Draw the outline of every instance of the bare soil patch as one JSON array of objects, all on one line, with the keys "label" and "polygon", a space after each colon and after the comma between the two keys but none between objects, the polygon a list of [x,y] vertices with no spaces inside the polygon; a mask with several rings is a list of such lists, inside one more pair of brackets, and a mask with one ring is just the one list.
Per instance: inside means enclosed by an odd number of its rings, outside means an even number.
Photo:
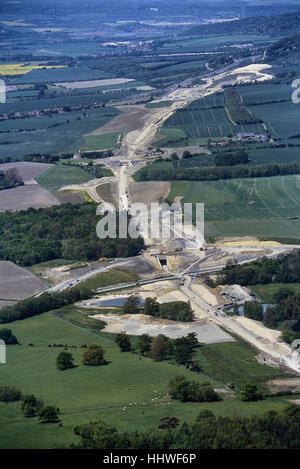
[{"label": "bare soil patch", "polygon": [[272,392],[289,391],[296,392],[300,392],[300,378],[290,378],[288,379],[278,379],[269,381],[268,384]]},{"label": "bare soil patch", "polygon": [[147,205],[152,203],[159,202],[163,200],[167,197],[170,190],[170,182],[151,182],[136,182],[130,184],[129,190],[133,204],[138,202],[143,203]]},{"label": "bare soil patch", "polygon": [[55,83],[56,86],[59,86],[64,87],[70,89],[75,89],[90,88],[94,87],[111,86],[116,85],[123,84],[135,81],[134,79],[118,78],[114,78],[112,79],[90,80],[86,81],[64,82]]},{"label": "bare soil patch", "polygon": [[148,334],[153,337],[163,334],[173,339],[181,337],[193,332],[195,333],[199,342],[208,344],[212,343],[231,342],[235,340],[215,324],[210,321],[199,321],[191,323],[174,322],[169,320],[156,318],[142,314],[128,315],[120,316],[112,314],[96,314],[91,317],[107,322],[103,331],[115,333],[124,331],[131,335],[137,335]]},{"label": "bare soil patch", "polygon": [[52,194],[37,184],[33,184],[31,185],[27,185],[1,191],[0,204],[0,212],[8,211],[12,211],[25,210],[29,208],[43,208],[55,205],[59,205],[59,200]]},{"label": "bare soil patch", "polygon": [[106,133],[123,132],[130,132],[143,127],[144,124],[149,115],[153,114],[153,109],[148,109],[141,105],[134,106],[120,106],[116,107],[121,111],[121,114],[117,116],[109,122],[103,126],[86,135],[101,135]]},{"label": "bare soil patch", "polygon": [[81,193],[77,192],[73,192],[69,191],[71,192],[58,192],[56,193],[56,197],[59,201],[61,203],[70,203],[74,204],[84,202],[85,200],[84,196]]},{"label": "bare soil patch", "polygon": [[45,289],[46,285],[39,279],[30,272],[23,268],[9,261],[0,261],[0,300],[21,300],[38,293]]},{"label": "bare soil patch", "polygon": [[110,183],[102,184],[97,187],[96,190],[98,194],[104,201],[109,203],[114,204],[118,196],[117,185],[116,183]]},{"label": "bare soil patch", "polygon": [[11,168],[16,168],[19,174],[26,185],[31,184],[37,184],[33,179],[43,172],[48,169],[53,165],[44,163],[25,162],[15,162],[11,163],[0,164],[0,170],[5,171]]}]

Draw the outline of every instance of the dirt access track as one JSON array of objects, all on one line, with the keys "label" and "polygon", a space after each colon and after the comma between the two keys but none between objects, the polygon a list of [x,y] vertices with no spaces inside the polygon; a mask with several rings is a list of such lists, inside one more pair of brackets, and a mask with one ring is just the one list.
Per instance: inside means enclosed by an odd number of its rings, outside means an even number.
[{"label": "dirt access track", "polygon": [[51,164],[24,162],[13,162],[15,163],[0,164],[0,171],[5,171],[11,168],[16,168],[24,182],[24,186],[19,186],[15,188],[3,190],[0,195],[0,213],[8,210],[12,211],[25,210],[29,208],[43,208],[55,205],[59,205],[59,200],[52,194],[37,183],[34,178],[52,166]]}]

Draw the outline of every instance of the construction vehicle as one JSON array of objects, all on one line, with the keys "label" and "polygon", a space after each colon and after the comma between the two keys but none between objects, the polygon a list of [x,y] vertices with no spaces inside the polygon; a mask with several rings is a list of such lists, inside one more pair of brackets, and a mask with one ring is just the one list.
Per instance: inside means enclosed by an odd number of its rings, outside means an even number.
[{"label": "construction vehicle", "polygon": [[99,261],[105,262],[109,260],[105,257],[101,257],[100,259],[99,257]]}]

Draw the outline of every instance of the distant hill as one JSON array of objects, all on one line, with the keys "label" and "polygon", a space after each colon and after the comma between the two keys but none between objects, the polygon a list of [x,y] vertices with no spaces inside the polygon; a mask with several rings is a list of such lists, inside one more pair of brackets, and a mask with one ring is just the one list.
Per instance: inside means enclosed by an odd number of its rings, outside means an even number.
[{"label": "distant hill", "polygon": [[300,35],[284,38],[274,43],[267,49],[265,54],[265,58],[268,62],[275,61],[282,59],[286,62],[291,60],[300,59]]},{"label": "distant hill", "polygon": [[294,32],[300,34],[300,11],[297,12],[275,16],[268,17],[262,16],[252,17],[244,19],[228,22],[202,25],[198,25],[184,31],[180,36],[202,36],[224,34],[250,34],[276,36],[287,36]]}]

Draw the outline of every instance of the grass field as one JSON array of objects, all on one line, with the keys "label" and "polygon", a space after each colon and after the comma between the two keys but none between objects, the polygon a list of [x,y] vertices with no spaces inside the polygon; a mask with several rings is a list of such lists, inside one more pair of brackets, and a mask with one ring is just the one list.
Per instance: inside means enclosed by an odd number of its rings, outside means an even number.
[{"label": "grass field", "polygon": [[55,165],[50,168],[37,177],[36,180],[43,187],[53,193],[54,193],[60,188],[67,185],[74,184],[80,184],[88,181],[92,179],[92,175],[80,168],[75,166],[65,165]]},{"label": "grass field", "polygon": [[153,146],[160,147],[169,147],[184,146],[188,144],[188,138],[186,133],[182,129],[178,128],[160,128],[153,143]]},{"label": "grass field", "polygon": [[232,383],[237,387],[246,382],[255,382],[261,389],[265,389],[265,385],[266,381],[286,376],[284,373],[277,369],[272,368],[266,365],[259,365],[255,358],[257,354],[257,350],[253,348],[249,345],[239,340],[236,342],[206,345],[199,349],[195,357],[201,365],[203,373],[220,382],[225,383]]},{"label": "grass field", "polygon": [[274,301],[274,293],[275,293],[281,288],[287,288],[292,291],[299,294],[300,292],[300,283],[292,283],[286,284],[280,283],[276,283],[274,284],[258,285],[252,286],[250,287],[253,292],[265,303],[272,304]]},{"label": "grass field", "polygon": [[146,108],[157,108],[166,107],[172,104],[172,102],[170,101],[160,101],[158,102],[152,102],[145,105]]},{"label": "grass field", "polygon": [[88,279],[79,285],[93,290],[110,285],[135,281],[139,280],[139,276],[133,272],[130,272],[126,270],[116,269],[112,269],[106,272],[100,273]]},{"label": "grass field", "polygon": [[[168,381],[179,373],[198,382],[208,378],[164,362],[154,362],[150,359],[129,353],[121,353],[109,335],[99,337],[46,314],[37,317],[14,323],[10,326],[22,345],[8,346],[7,363],[1,367],[1,383],[18,387],[25,393],[33,393],[46,403],[60,407],[63,426],[39,424],[35,419],[24,419],[18,403],[4,404],[0,402],[0,448],[42,448],[65,447],[78,440],[73,431],[74,426],[90,421],[101,419],[123,430],[131,431],[158,426],[160,418],[171,415],[187,421],[194,420],[198,412],[203,409],[211,409],[218,415],[230,415],[234,412],[239,415],[257,415],[268,410],[282,410],[285,400],[273,402],[269,400],[255,403],[243,403],[237,399],[228,398],[220,402],[208,404],[182,403],[165,398]],[[100,343],[106,351],[105,358],[109,361],[108,365],[100,367],[87,367],[80,364],[83,352],[81,344]],[[62,372],[56,369],[55,360],[61,349],[47,346],[55,343],[77,346],[69,349],[79,367]],[[30,342],[35,346],[27,346]],[[124,405],[127,410],[122,412]]]},{"label": "grass field", "polygon": [[240,236],[252,235],[261,236],[283,236],[287,238],[297,238],[300,230],[300,220],[292,217],[298,217],[300,205],[300,180],[298,176],[281,176],[270,178],[223,180],[211,182],[172,182],[168,199],[174,200],[176,196],[183,196],[182,202],[205,203],[205,227],[207,235]]},{"label": "grass field", "polygon": [[108,149],[115,148],[119,145],[119,143],[122,133],[116,132],[112,132],[114,133],[107,133],[100,135],[88,135],[84,136],[85,141],[86,143],[82,147],[82,149],[86,151],[99,150],[104,150]]}]

